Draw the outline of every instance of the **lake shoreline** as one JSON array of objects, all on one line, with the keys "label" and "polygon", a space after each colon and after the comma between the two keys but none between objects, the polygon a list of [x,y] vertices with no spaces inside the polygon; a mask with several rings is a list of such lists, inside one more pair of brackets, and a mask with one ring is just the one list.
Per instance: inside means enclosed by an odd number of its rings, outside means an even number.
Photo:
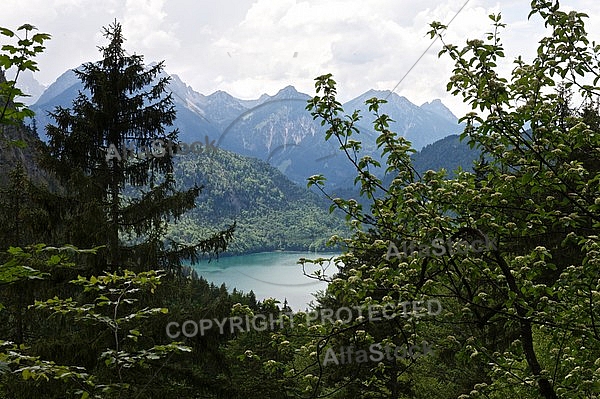
[{"label": "lake shoreline", "polygon": [[[212,262],[221,259],[234,257],[241,256],[245,256],[261,254],[278,253],[288,253],[286,254],[298,253],[315,254],[313,253],[322,254],[342,254],[342,250],[325,250],[313,251],[303,250],[288,249],[284,250],[273,250],[257,251],[238,253],[223,253],[216,256],[206,257],[202,257],[199,262],[208,261]],[[187,259],[183,262],[189,263],[189,259]]]},{"label": "lake shoreline", "polygon": [[201,277],[217,286],[224,284],[230,293],[234,288],[245,293],[253,292],[258,300],[262,301],[270,297],[277,299],[283,304],[286,299],[292,309],[305,309],[314,298],[313,294],[326,289],[329,283],[308,277],[304,273],[311,274],[316,270],[321,270],[320,266],[309,263],[305,263],[304,268],[296,262],[301,258],[314,259],[326,257],[332,259],[325,271],[329,279],[338,271],[333,259],[343,253],[339,252],[275,251],[249,254],[225,257],[209,260],[202,260],[194,265],[186,264]]}]

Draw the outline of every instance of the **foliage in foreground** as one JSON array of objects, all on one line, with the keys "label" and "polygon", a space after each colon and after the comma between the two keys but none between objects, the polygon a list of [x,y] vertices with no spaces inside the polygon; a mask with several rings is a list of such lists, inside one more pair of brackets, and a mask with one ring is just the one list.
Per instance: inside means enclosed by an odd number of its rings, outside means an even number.
[{"label": "foliage in foreground", "polygon": [[[300,380],[306,397],[426,398],[431,397],[490,398],[597,398],[600,394],[600,318],[599,240],[600,216],[600,131],[598,102],[600,73],[599,48],[587,40],[582,13],[560,11],[558,2],[532,1],[532,13],[542,17],[551,34],[540,41],[537,57],[529,64],[519,57],[509,78],[502,77],[497,69],[505,53],[498,33],[503,26],[500,16],[492,15],[493,29],[484,40],[469,40],[463,48],[445,43],[441,54],[448,54],[456,65],[447,89],[473,106],[474,111],[463,118],[468,125],[462,137],[484,154],[472,173],[457,173],[455,179],[446,179],[445,172],[428,171],[421,176],[411,167],[409,142],[388,129],[390,118],[378,112],[383,100],[371,99],[367,103],[377,119],[374,124],[382,154],[388,155],[385,170],[395,178],[386,188],[372,171],[383,166],[369,157],[358,157],[360,142],[354,139],[359,113],[345,115],[336,97],[336,83],[329,74],[317,78],[316,95],[308,104],[312,114],[328,127],[326,139],[336,139],[357,170],[362,193],[372,200],[368,213],[354,200],[333,199],[348,215],[354,228],[354,237],[343,241],[350,249],[340,257],[341,273],[335,276],[321,302],[322,308],[359,307],[365,315],[368,310],[396,309],[400,301],[438,299],[444,304],[442,315],[423,318],[418,314],[374,321],[355,314],[350,324],[338,321],[291,332],[272,341],[279,349],[278,356],[264,363],[292,387]],[[353,346],[363,348],[378,342],[395,347],[425,341],[434,342],[435,355],[416,359],[395,359],[322,367],[327,349]],[[483,251],[463,253],[447,245],[441,255],[397,254],[391,245],[412,241],[429,248],[437,238],[447,243],[461,239],[471,244],[486,237],[497,243]],[[282,343],[304,332],[304,344],[292,355]],[[309,183],[325,189],[325,177],[313,176]],[[433,22],[431,35],[442,37],[444,26]],[[573,104],[571,88],[582,98],[581,104]]]}]

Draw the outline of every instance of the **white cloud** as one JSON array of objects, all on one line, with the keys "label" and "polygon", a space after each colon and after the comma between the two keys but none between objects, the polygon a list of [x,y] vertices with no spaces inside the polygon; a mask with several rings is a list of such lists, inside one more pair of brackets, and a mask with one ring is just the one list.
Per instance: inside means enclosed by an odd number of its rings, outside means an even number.
[{"label": "white cloud", "polygon": [[[225,32],[211,44],[229,59],[219,58],[233,65],[215,62],[214,67],[219,67],[218,80],[220,88],[240,97],[255,98],[268,88],[281,88],[289,83],[312,94],[314,78],[320,74],[333,72],[339,84],[339,91],[343,100],[347,100],[371,88],[391,89],[410,68],[431,42],[426,33],[432,20],[449,21],[465,1],[403,1],[401,6],[394,0],[381,0],[369,2],[356,0],[328,1],[257,0],[247,12],[242,22]],[[445,82],[451,69],[451,63],[437,58],[438,45],[418,63],[397,91],[415,102],[432,100],[423,96],[445,97]],[[467,6],[450,27],[447,37],[451,40],[488,29],[487,16],[496,4],[486,6]],[[190,83],[204,92],[216,80],[204,81],[198,76]]]},{"label": "white cloud", "polygon": [[151,55],[169,54],[174,50],[180,48],[180,41],[175,35],[169,26],[165,26],[165,19],[167,14],[163,9],[165,4],[165,0],[127,0],[125,7],[123,21],[124,32],[128,40],[128,44],[139,52],[143,51]]},{"label": "white cloud", "polygon": [[[122,23],[126,39],[125,48],[131,53],[144,54],[146,62],[165,60],[169,72],[175,73],[197,90],[206,94],[223,89],[242,98],[256,98],[264,92],[272,94],[289,83],[305,93],[313,94],[315,76],[330,72],[335,75],[341,100],[347,100],[371,88],[392,90],[432,41],[426,36],[431,21],[449,22],[467,0],[262,0],[138,0],[93,2],[81,0],[3,0],[0,26],[14,27],[26,21],[53,35],[46,53],[39,58],[41,71],[37,78],[47,85],[68,68],[100,58],[96,46],[106,44],[100,29],[116,19]],[[502,33],[509,62],[519,53],[534,54],[537,40],[544,31],[538,19],[527,20],[530,3],[522,0],[470,0],[449,27],[444,40],[461,46],[467,38],[481,38],[492,28],[487,14],[501,11],[508,26]],[[436,57],[442,43],[436,43],[395,90],[417,104],[440,97],[458,113],[464,113],[466,107],[446,93],[445,87],[452,69],[451,59]],[[568,6],[590,13],[588,29],[595,39],[600,35],[600,3],[595,0],[572,0]]]}]

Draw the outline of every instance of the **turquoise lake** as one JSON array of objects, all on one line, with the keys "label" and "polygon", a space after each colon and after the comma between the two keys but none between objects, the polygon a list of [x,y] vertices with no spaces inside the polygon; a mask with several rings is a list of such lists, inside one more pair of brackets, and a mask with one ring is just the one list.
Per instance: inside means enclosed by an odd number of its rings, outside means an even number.
[{"label": "turquoise lake", "polygon": [[[258,301],[269,297],[276,298],[282,303],[286,298],[290,307],[295,311],[307,309],[308,305],[314,298],[313,293],[326,289],[328,283],[309,278],[303,274],[303,267],[296,262],[303,257],[308,259],[329,258],[339,255],[339,253],[289,252],[268,252],[228,257],[224,257],[210,261],[204,261],[192,266],[199,275],[218,286],[224,283],[230,293],[235,288],[246,293],[253,289]],[[330,277],[338,270],[332,260],[325,272]],[[307,274],[320,269],[319,265],[305,264],[305,270]],[[324,267],[329,263],[325,262]]]}]

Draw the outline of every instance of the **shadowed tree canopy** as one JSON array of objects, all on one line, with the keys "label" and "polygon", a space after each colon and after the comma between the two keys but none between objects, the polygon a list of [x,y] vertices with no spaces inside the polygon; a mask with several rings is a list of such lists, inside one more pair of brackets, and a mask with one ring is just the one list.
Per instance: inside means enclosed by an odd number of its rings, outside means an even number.
[{"label": "shadowed tree canopy", "polygon": [[[233,226],[191,246],[165,241],[167,223],[178,219],[183,213],[193,208],[202,187],[195,186],[187,191],[178,191],[175,186],[172,153],[159,143],[177,142],[178,130],[170,129],[177,115],[171,93],[167,94],[167,85],[170,78],[163,74],[163,61],[146,68],[140,55],[128,55],[123,47],[124,40],[121,25],[115,22],[103,30],[109,45],[100,48],[103,60],[85,64],[75,72],[83,84],[85,92],[80,92],[70,108],[57,107],[51,114],[56,124],[47,126],[49,141],[47,162],[49,166],[65,184],[64,205],[61,209],[67,241],[79,246],[107,245],[107,263],[113,267],[127,261],[170,270],[179,267],[181,258],[196,259],[199,252],[222,252],[233,235]],[[119,154],[130,154],[135,149],[145,149],[143,156],[107,157],[108,147],[116,148]]]}]

